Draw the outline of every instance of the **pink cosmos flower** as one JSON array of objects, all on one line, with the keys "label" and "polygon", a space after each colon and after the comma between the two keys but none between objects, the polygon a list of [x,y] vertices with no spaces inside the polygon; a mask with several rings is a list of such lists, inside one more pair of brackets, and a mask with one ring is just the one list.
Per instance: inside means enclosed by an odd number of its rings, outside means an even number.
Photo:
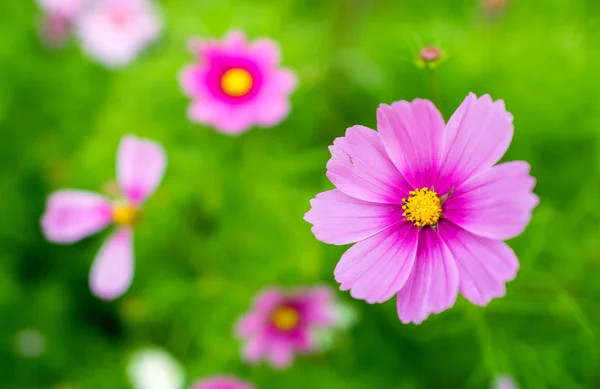
[{"label": "pink cosmos flower", "polygon": [[41,34],[44,41],[50,46],[57,47],[63,44],[69,35],[72,23],[80,12],[86,0],[37,0],[44,13],[41,29]]},{"label": "pink cosmos flower", "polygon": [[436,107],[428,100],[401,101],[380,106],[377,112],[377,132],[362,126],[353,126],[329,148],[332,156],[327,165],[327,175],[337,189],[320,193],[311,202],[312,208],[305,216],[318,240],[339,245],[357,242],[342,257],[333,274],[343,290],[349,290],[353,297],[372,303],[381,303],[396,295],[398,315],[403,323],[420,323],[432,313],[439,313],[454,305],[459,290],[471,302],[484,306],[493,298],[505,295],[505,283],[516,276],[519,264],[513,251],[503,240],[517,236],[524,230],[539,199],[531,192],[536,182],[529,174],[529,165],[525,162],[508,162],[494,166],[507,150],[513,135],[512,115],[507,112],[501,100],[493,102],[489,95],[478,98],[471,93],[446,124]]},{"label": "pink cosmos flower", "polygon": [[147,45],[158,38],[162,27],[157,11],[150,0],[96,0],[89,5],[76,20],[76,33],[81,43],[83,50],[89,55],[109,67],[121,67],[132,62]]},{"label": "pink cosmos flower", "polygon": [[283,368],[289,366],[293,359],[295,353],[310,353],[317,350],[316,331],[334,326],[335,324],[333,295],[330,289],[325,287],[315,287],[287,293],[277,288],[269,288],[260,293],[256,298],[252,310],[241,317],[236,327],[236,333],[245,343],[242,351],[243,357],[248,363],[254,363],[266,358],[274,367]]},{"label": "pink cosmos flower", "polygon": [[247,130],[254,125],[265,127],[273,126],[283,120],[290,110],[289,95],[296,87],[296,78],[293,72],[280,67],[281,57],[280,50],[276,43],[268,39],[257,39],[252,43],[246,42],[246,36],[241,32],[232,32],[221,42],[208,40],[204,41],[197,40],[192,42],[192,50],[198,59],[198,63],[187,67],[182,71],[180,80],[183,91],[194,99],[188,111],[190,119],[199,123],[212,125],[224,133],[238,134]]},{"label": "pink cosmos flower", "polygon": [[253,385],[243,382],[234,377],[222,376],[213,377],[199,381],[193,385],[192,385],[191,389],[255,389]]},{"label": "pink cosmos flower", "polygon": [[57,243],[71,243],[76,242],[105,228],[114,223],[118,228],[106,241],[95,259],[90,275],[90,286],[93,293],[99,297],[108,300],[116,298],[123,294],[131,284],[134,267],[133,244],[133,227],[138,219],[140,210],[144,202],[156,189],[162,179],[166,164],[166,158],[163,148],[155,142],[138,138],[132,135],[122,137],[117,156],[117,179],[123,198],[112,201],[102,195],[82,190],[60,190],[50,195],[41,222],[42,231],[48,240]]}]

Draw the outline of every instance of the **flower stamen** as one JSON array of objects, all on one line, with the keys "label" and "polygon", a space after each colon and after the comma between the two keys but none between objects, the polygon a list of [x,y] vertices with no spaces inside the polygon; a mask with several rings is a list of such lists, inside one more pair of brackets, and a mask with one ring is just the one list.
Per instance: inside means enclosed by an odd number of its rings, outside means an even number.
[{"label": "flower stamen", "polygon": [[235,97],[240,97],[245,95],[250,92],[253,85],[253,79],[251,74],[247,70],[240,68],[231,68],[223,73],[221,80],[221,87],[224,93],[230,96]]},{"label": "flower stamen", "polygon": [[139,210],[134,206],[128,203],[124,202],[125,203],[117,203],[113,206],[112,211],[113,219],[114,223],[124,226],[129,226],[133,225],[138,221],[139,217]]},{"label": "flower stamen", "polygon": [[410,197],[402,199],[402,209],[404,210],[403,215],[408,221],[412,222],[416,226],[420,227],[429,226],[435,226],[442,215],[442,201],[435,191],[425,188],[416,188],[415,190],[409,192]]},{"label": "flower stamen", "polygon": [[272,313],[271,318],[272,324],[278,329],[282,331],[289,331],[295,329],[298,324],[299,320],[299,315],[298,311],[294,308],[287,306],[283,306],[278,308]]}]

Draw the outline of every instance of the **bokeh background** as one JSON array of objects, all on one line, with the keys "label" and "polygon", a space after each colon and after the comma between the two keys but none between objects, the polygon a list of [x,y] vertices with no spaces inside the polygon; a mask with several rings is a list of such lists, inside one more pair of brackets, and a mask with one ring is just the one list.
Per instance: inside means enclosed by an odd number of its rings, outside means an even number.
[{"label": "bokeh background", "polygon": [[[3,0],[0,9],[0,387],[10,389],[49,388],[129,388],[125,368],[131,352],[151,344],[166,349],[184,365],[188,381],[221,372],[235,373],[262,388],[342,388],[346,389],[487,388],[497,372],[508,372],[525,388],[600,388],[600,206],[600,76],[600,3],[593,0],[512,1],[492,18],[478,0],[385,1],[381,0],[164,0],[159,3],[166,24],[162,38],[129,67],[113,72],[83,56],[75,41],[58,51],[46,50],[38,37],[39,8],[31,1]],[[232,326],[256,292],[267,285],[334,284],[332,272],[345,247],[328,246],[315,239],[303,217],[314,194],[332,187],[324,175],[329,145],[352,124],[374,127],[378,103],[418,97],[437,99],[446,120],[469,91],[503,99],[515,118],[515,138],[505,158],[530,161],[541,203],[524,235],[508,242],[522,261],[517,279],[508,284],[506,296],[481,309],[460,298],[455,307],[416,326],[399,323],[393,302],[372,306],[339,292],[339,297],[356,309],[358,320],[351,329],[337,336],[332,349],[315,357],[300,357],[288,371],[276,371],[267,366],[248,367],[239,359],[239,345],[232,335]],[[91,263],[107,232],[66,247],[45,242],[38,227],[47,194],[62,187],[101,191],[114,174],[116,148],[123,133],[132,133],[160,141],[168,151],[169,164],[163,184],[147,205],[136,233],[136,276],[129,293],[110,304],[92,297],[86,282]],[[230,137],[187,121],[187,102],[178,85],[177,72],[193,58],[185,49],[189,36],[220,37],[233,27],[244,29],[250,37],[269,36],[280,42],[286,66],[296,70],[300,81],[290,117],[276,128]],[[436,98],[430,71],[415,66],[420,48],[431,43],[443,49],[447,59],[435,70]],[[33,330],[45,340],[41,355],[27,357],[22,351],[23,330]],[[502,8],[504,1],[486,1]]]}]

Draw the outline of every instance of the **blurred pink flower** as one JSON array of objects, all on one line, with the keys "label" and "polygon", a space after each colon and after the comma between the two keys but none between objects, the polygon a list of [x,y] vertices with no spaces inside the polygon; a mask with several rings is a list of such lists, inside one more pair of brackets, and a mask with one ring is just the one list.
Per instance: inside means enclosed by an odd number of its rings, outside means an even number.
[{"label": "blurred pink flower", "polygon": [[327,165],[327,175],[337,189],[320,193],[311,202],[312,208],[305,216],[318,240],[332,244],[341,245],[358,242],[343,255],[334,272],[342,290],[350,290],[352,297],[372,303],[381,303],[397,295],[397,311],[402,323],[420,323],[432,313],[438,313],[453,306],[459,290],[471,302],[484,306],[493,298],[505,295],[505,283],[516,276],[519,264],[514,252],[502,241],[519,235],[527,225],[539,200],[532,192],[536,180],[529,175],[530,165],[521,161],[504,163],[494,166],[509,147],[513,133],[512,115],[505,110],[503,100],[493,102],[489,94],[479,98],[470,93],[446,125],[440,113],[430,101],[418,99],[411,102],[403,101],[380,106],[377,112],[378,132],[362,126],[353,126],[330,147],[332,156]]},{"label": "blurred pink flower", "polygon": [[491,389],[518,389],[519,387],[515,381],[511,376],[504,374],[498,374],[494,380]]},{"label": "blurred pink flower", "polygon": [[253,385],[243,382],[234,377],[222,376],[216,376],[199,381],[192,385],[191,389],[254,389]]},{"label": "blurred pink flower", "polygon": [[283,368],[291,364],[295,353],[310,353],[318,350],[316,331],[336,325],[335,310],[332,291],[325,287],[314,287],[287,293],[277,288],[269,288],[260,293],[256,298],[252,310],[241,317],[236,327],[236,335],[244,341],[243,358],[250,363],[255,363],[263,359],[269,360],[274,367]]},{"label": "blurred pink flower", "polygon": [[296,88],[296,77],[292,71],[280,67],[281,57],[278,45],[270,39],[258,39],[251,43],[247,42],[244,33],[235,31],[231,33],[221,42],[208,40],[192,42],[192,49],[199,62],[184,69],[181,74],[180,80],[183,91],[194,100],[188,111],[190,119],[199,123],[212,125],[224,133],[237,134],[245,131],[254,125],[265,127],[273,126],[283,120],[290,111],[289,95]]},{"label": "blurred pink flower", "polygon": [[50,14],[58,14],[71,21],[79,14],[82,8],[87,0],[38,0],[38,3],[44,12]]},{"label": "blurred pink flower", "polygon": [[99,297],[108,300],[116,298],[123,294],[130,286],[133,276],[134,263],[132,230],[139,217],[139,212],[144,202],[155,190],[162,179],[166,164],[166,157],[162,146],[152,141],[138,138],[132,135],[127,135],[122,138],[117,155],[117,179],[123,198],[113,202],[103,195],[81,190],[60,190],[50,195],[47,201],[46,208],[41,220],[42,231],[48,240],[57,243],[73,243],[102,230],[113,223],[119,227],[108,239],[100,250],[93,264],[90,275],[90,286],[93,293]]},{"label": "blurred pink flower", "polygon": [[509,4],[509,0],[480,0],[480,2],[484,12],[488,18],[492,18],[497,17],[503,14],[507,9]]},{"label": "blurred pink flower", "polygon": [[439,60],[442,54],[441,51],[438,47],[434,46],[425,46],[427,47],[423,47],[420,51],[420,59],[426,62],[430,62]]},{"label": "blurred pink flower", "polygon": [[83,50],[90,56],[109,67],[121,67],[131,63],[146,46],[158,38],[162,28],[162,24],[157,11],[151,0],[95,0],[89,4],[77,18],[76,23],[76,33],[81,43]]},{"label": "blurred pink flower", "polygon": [[50,46],[55,47],[61,46],[65,42],[69,35],[71,30],[72,24],[81,11],[86,0],[38,0],[38,4],[44,13],[41,28],[42,39]]}]

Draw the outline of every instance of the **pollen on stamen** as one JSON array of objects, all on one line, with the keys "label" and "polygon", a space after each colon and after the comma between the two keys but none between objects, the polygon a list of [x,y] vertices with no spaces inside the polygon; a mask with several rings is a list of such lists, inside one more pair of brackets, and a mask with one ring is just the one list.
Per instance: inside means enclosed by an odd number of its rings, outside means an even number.
[{"label": "pollen on stamen", "polygon": [[412,222],[416,226],[420,227],[436,225],[442,215],[442,201],[436,192],[427,188],[417,188],[413,191],[409,191],[409,198],[402,198],[402,203],[403,215],[408,221]]},{"label": "pollen on stamen", "polygon": [[130,204],[126,203],[118,203],[113,205],[112,214],[114,223],[125,226],[129,226],[134,225],[138,221],[139,217],[139,210],[134,206]]},{"label": "pollen on stamen", "polygon": [[278,329],[282,331],[289,331],[295,329],[299,321],[299,314],[297,310],[291,307],[287,306],[283,306],[276,309],[273,313],[271,317],[272,322],[274,326]]},{"label": "pollen on stamen", "polygon": [[222,75],[221,80],[221,87],[224,92],[229,95],[233,97],[240,97],[245,95],[250,92],[253,85],[253,79],[251,74],[247,70],[240,68],[233,68],[228,70]]}]

